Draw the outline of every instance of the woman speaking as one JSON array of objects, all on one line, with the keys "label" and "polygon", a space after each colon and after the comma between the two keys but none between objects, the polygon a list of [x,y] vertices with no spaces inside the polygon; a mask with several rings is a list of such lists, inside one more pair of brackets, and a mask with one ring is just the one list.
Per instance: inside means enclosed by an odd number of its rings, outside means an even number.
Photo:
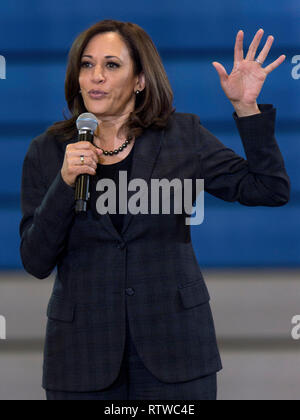
[{"label": "woman speaking", "polygon": [[[47,312],[48,320],[44,355],[43,386],[49,400],[215,400],[217,396],[217,374],[222,368],[209,301],[210,297],[193,250],[189,226],[186,222],[186,213],[155,214],[142,212],[135,214],[121,211],[99,214],[97,204],[100,194],[97,185],[103,179],[111,180],[116,187],[116,197],[125,184],[119,181],[119,173],[128,174],[126,187],[131,180],[142,180],[148,187],[153,179],[204,180],[205,191],[227,202],[237,201],[246,206],[282,206],[289,201],[290,183],[282,156],[274,136],[276,112],[272,105],[257,105],[257,99],[267,76],[286,59],[283,55],[267,67],[263,67],[274,40],[271,36],[256,59],[257,52],[264,30],[258,31],[245,58],[243,52],[243,31],[239,32],[236,40],[233,71],[229,76],[221,63],[213,63],[220,77],[223,90],[235,109],[234,117],[248,160],[234,153],[203,127],[197,115],[174,112],[172,90],[157,50],[146,32],[136,24],[105,20],[96,24],[78,36],[70,50],[64,92],[72,118],[55,124],[31,142],[23,164],[21,201],[23,215],[20,225],[20,251],[25,270],[39,279],[47,278],[57,267],[55,281]],[[77,177],[83,174],[90,175],[90,198],[85,217],[76,213],[74,195]],[[81,113],[93,113],[99,123],[93,141],[78,141],[76,122]]]}]

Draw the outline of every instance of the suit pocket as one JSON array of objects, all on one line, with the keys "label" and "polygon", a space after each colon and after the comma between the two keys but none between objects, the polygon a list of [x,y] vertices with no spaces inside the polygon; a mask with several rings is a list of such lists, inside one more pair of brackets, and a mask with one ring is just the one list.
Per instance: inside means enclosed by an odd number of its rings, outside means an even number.
[{"label": "suit pocket", "polygon": [[74,318],[75,304],[62,298],[55,295],[52,295],[52,296],[49,302],[47,312],[47,317],[52,320],[56,320],[64,322],[72,322]]},{"label": "suit pocket", "polygon": [[178,286],[178,288],[181,298],[182,303],[185,308],[190,308],[210,302],[210,296],[206,286],[204,282],[200,280],[182,286]]}]

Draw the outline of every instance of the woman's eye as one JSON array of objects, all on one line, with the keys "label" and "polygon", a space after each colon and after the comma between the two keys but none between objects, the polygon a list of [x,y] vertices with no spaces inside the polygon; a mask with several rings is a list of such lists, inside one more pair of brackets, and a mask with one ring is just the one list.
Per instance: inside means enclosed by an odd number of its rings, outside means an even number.
[{"label": "woman's eye", "polygon": [[110,62],[106,64],[111,68],[116,68],[120,67],[119,64],[113,62]]},{"label": "woman's eye", "polygon": [[87,66],[91,64],[92,63],[86,62],[82,62],[81,65],[81,67],[86,68]]},{"label": "woman's eye", "polygon": [[[108,62],[107,65],[108,67],[112,69],[120,67],[120,65],[116,63],[112,62]],[[92,66],[92,63],[86,62],[82,62],[81,65],[82,68],[92,68],[90,67],[88,66]]]}]

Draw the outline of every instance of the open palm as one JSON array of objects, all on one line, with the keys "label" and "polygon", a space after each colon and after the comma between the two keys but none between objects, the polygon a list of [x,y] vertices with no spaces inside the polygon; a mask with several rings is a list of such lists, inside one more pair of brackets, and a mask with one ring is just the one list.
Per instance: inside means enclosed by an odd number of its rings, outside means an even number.
[{"label": "open palm", "polygon": [[246,58],[244,58],[243,45],[244,35],[244,31],[239,31],[236,40],[234,58],[234,63],[233,70],[229,76],[222,64],[215,62],[213,64],[219,75],[220,79],[221,85],[226,95],[233,105],[242,104],[245,106],[255,104],[267,77],[271,72],[283,63],[286,57],[285,55],[280,56],[279,58],[268,66],[264,68],[261,68],[269,53],[274,40],[274,36],[269,36],[264,47],[256,60],[255,57],[264,32],[261,28],[255,36],[250,46]]}]

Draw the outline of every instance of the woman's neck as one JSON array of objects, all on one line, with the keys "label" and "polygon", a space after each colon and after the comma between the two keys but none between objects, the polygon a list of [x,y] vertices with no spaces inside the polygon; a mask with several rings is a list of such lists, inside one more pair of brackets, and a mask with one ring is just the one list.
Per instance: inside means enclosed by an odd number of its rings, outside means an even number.
[{"label": "woman's neck", "polygon": [[102,118],[98,120],[99,122],[98,128],[95,133],[95,137],[94,142],[97,146],[102,148],[106,150],[111,150],[115,149],[119,147],[124,143],[127,138],[126,132],[118,133],[121,127],[127,120],[130,114],[126,114],[108,119]]}]

